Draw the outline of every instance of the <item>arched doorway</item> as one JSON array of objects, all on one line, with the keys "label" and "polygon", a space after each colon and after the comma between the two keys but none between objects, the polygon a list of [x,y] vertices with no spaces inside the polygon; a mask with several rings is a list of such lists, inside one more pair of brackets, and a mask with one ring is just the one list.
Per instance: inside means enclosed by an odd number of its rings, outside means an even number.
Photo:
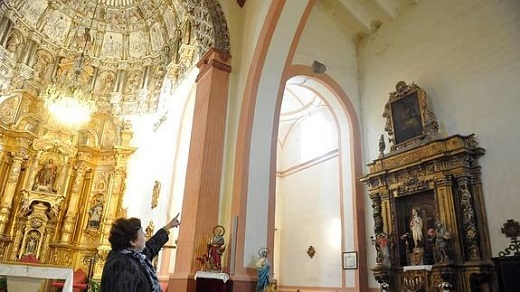
[{"label": "arched doorway", "polygon": [[286,84],[280,110],[277,151],[276,201],[274,247],[274,276],[281,288],[319,287],[325,289],[356,288],[355,271],[342,269],[342,251],[356,251],[357,240],[356,221],[354,209],[355,181],[351,140],[352,132],[347,115],[337,95],[318,80],[308,76],[300,75],[289,78]]}]

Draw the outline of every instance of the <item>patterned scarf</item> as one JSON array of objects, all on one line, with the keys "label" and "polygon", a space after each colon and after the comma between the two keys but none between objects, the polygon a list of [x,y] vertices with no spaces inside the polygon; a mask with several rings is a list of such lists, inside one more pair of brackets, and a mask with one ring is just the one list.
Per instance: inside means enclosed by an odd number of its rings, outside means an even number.
[{"label": "patterned scarf", "polygon": [[123,254],[128,255],[138,260],[139,262],[146,272],[148,278],[150,282],[152,288],[152,292],[162,292],[162,291],[159,285],[159,282],[153,267],[151,261],[142,253],[133,249],[127,248],[120,251],[119,252]]}]

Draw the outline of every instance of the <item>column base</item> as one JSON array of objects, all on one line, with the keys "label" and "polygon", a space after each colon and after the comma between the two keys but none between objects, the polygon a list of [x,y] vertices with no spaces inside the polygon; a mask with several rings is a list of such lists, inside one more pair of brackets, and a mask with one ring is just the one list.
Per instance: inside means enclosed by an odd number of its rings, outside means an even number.
[{"label": "column base", "polygon": [[185,278],[183,276],[182,278],[174,277],[174,274],[172,274],[169,279],[168,286],[168,292],[172,291],[179,292],[196,292],[196,280],[192,277],[194,276],[189,276]]}]

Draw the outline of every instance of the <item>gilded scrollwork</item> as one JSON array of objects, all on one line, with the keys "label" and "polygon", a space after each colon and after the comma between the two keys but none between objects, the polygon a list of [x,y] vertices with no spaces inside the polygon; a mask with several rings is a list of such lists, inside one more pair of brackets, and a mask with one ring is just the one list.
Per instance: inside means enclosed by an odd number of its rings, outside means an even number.
[{"label": "gilded scrollwork", "polygon": [[15,122],[14,118],[15,120],[16,109],[20,99],[18,96],[13,96],[3,101],[0,105],[0,123],[4,124],[5,125],[9,125]]}]

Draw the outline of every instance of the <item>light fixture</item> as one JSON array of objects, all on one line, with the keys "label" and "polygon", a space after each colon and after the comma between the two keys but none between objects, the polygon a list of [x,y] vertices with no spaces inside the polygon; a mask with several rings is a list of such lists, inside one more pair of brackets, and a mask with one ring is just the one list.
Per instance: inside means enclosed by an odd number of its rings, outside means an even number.
[{"label": "light fixture", "polygon": [[91,18],[89,27],[85,27],[84,38],[84,45],[80,56],[75,61],[72,70],[72,74],[63,74],[54,78],[52,82],[46,88],[41,95],[45,105],[54,118],[62,124],[70,126],[75,126],[83,124],[89,121],[92,113],[95,111],[95,100],[92,91],[92,86],[87,81],[80,78],[80,75],[85,72],[85,54],[87,47],[92,41],[90,33],[99,2],[98,0]]}]

